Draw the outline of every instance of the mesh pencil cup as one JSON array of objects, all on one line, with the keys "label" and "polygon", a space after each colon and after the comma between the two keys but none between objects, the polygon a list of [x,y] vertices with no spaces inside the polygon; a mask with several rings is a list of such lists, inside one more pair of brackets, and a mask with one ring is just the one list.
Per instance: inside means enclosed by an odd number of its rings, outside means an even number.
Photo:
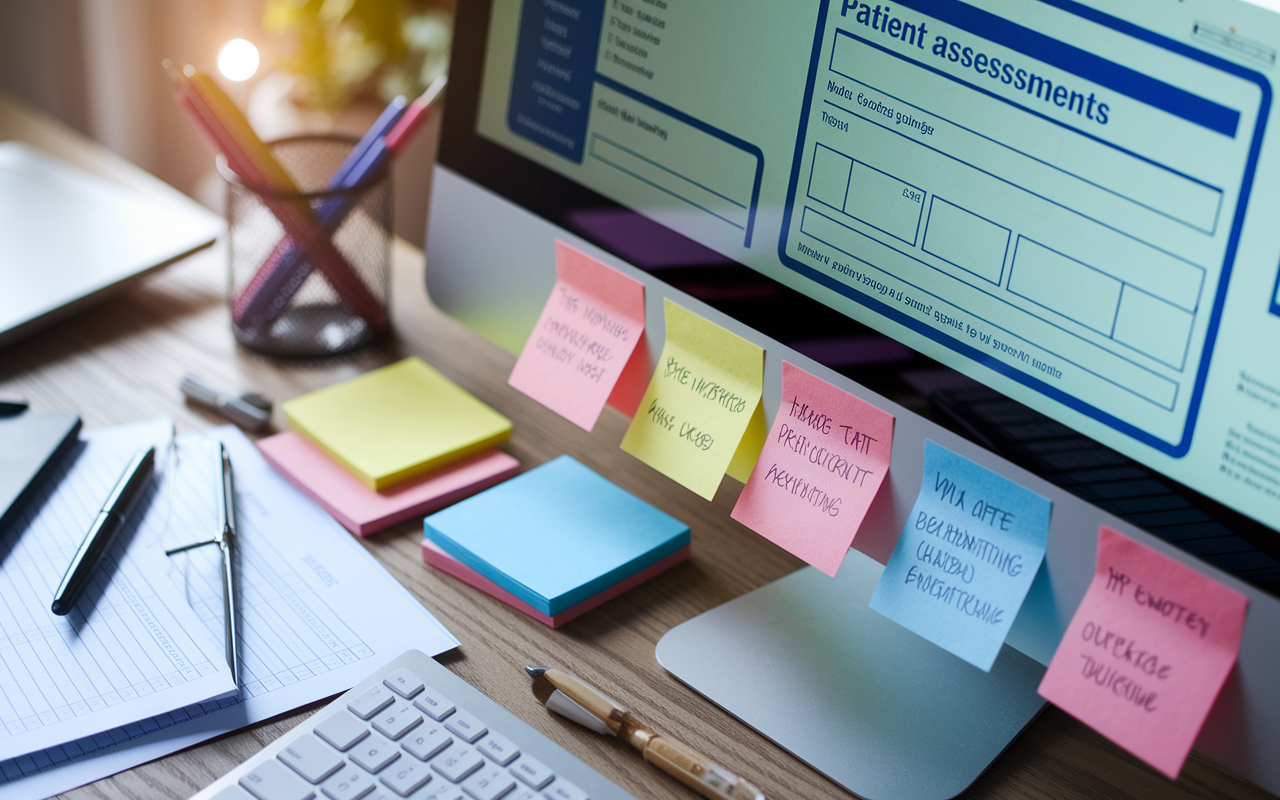
[{"label": "mesh pencil cup", "polygon": [[230,170],[220,156],[217,167],[228,184],[227,212],[228,289],[234,335],[242,345],[264,353],[281,356],[331,356],[353,349],[376,339],[387,330],[392,212],[390,177],[386,169],[348,190],[324,188],[353,147],[355,140],[332,136],[301,136],[269,143],[272,154],[301,191],[291,192],[250,184]]}]

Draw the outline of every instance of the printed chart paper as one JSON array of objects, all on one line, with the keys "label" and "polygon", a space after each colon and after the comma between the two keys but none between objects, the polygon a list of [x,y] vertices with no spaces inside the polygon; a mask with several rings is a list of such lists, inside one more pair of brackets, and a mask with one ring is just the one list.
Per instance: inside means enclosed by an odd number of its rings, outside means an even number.
[{"label": "printed chart paper", "polygon": [[621,444],[621,448],[710,501],[727,471],[745,482],[767,435],[761,403],[764,350],[668,300],[664,301],[667,337],[660,359],[636,414]]},{"label": "printed chart paper", "polygon": [[[227,446],[233,463],[240,523],[242,612],[241,693],[216,700],[186,705],[121,727],[0,762],[0,795],[6,800],[35,800],[59,793],[344,691],[408,647],[435,655],[457,646],[457,639],[358,542],[308,498],[269,467],[246,436],[232,425],[211,432]],[[200,548],[168,559],[159,550],[191,541],[214,525],[217,479],[206,436],[178,436],[171,484],[165,485],[159,505],[167,517],[165,527],[140,531],[133,544],[152,548],[167,563],[155,583],[167,583],[198,617],[190,633],[210,637],[209,657],[225,669],[219,555],[217,547]]]},{"label": "printed chart paper", "polygon": [[756,467],[730,516],[834,578],[871,503],[889,470],[895,417],[784,360],[782,364],[782,402]]},{"label": "printed chart paper", "polygon": [[637,347],[644,335],[645,297],[642,283],[560,241],[556,241],[557,279],[550,296],[511,373],[507,383],[590,432],[607,400],[628,415],[634,415],[643,381],[646,348]]},{"label": "printed chart paper", "polygon": [[6,533],[0,563],[0,762],[236,691],[219,636],[211,635],[168,578],[165,558],[146,547],[145,540],[164,531],[168,520],[164,501],[162,468],[155,471],[72,611],[63,617],[49,611],[54,592],[87,530],[127,464],[138,450],[155,445],[158,463],[168,451],[173,425],[166,420],[127,425],[84,433],[80,452],[49,476]]},{"label": "printed chart paper", "polygon": [[985,671],[990,671],[1044,556],[1051,512],[1051,501],[931,441],[926,441],[925,468],[920,494],[870,602],[872,608]]},{"label": "printed chart paper", "polygon": [[1237,657],[1249,598],[1178,562],[1103,526],[1100,530],[1096,573],[1060,644],[1038,691],[1040,695],[1123,747],[1171,779],[1176,779],[1206,718]]}]

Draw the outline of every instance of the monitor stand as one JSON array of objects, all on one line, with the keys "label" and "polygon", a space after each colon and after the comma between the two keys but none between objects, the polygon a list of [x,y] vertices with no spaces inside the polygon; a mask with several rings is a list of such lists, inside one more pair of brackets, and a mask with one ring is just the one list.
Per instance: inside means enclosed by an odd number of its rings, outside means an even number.
[{"label": "monitor stand", "polygon": [[963,793],[1044,707],[1035,691],[1046,667],[1005,644],[990,673],[985,673],[866,607],[884,567],[856,550],[850,550],[835,580],[810,566],[676,626],[660,640],[655,651],[660,664],[673,675],[846,789],[869,800],[942,800]]}]

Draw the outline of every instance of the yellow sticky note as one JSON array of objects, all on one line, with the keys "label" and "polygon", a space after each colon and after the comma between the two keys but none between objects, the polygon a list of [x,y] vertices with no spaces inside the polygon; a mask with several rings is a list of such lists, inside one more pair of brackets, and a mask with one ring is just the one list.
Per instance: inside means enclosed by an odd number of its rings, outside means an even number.
[{"label": "yellow sticky note", "polygon": [[510,438],[511,422],[416,356],[344,382],[312,392],[281,404],[290,425],[316,444],[371,488],[379,491],[494,446]]},{"label": "yellow sticky note", "polygon": [[656,369],[620,447],[708,500],[712,499],[726,471],[743,482],[748,478],[768,434],[761,404],[764,350],[668,300],[664,300],[667,339]]}]

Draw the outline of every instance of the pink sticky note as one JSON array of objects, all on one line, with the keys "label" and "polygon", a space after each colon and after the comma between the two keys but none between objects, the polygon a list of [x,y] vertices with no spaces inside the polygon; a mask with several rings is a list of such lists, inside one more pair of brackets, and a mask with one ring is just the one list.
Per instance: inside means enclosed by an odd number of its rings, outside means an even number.
[{"label": "pink sticky note", "polygon": [[888,471],[892,449],[894,416],[784,361],[782,365],[782,402],[767,441],[731,516],[829,575],[834,577],[877,491]]},{"label": "pink sticky note", "polygon": [[524,347],[509,378],[509,384],[583,428],[590,431],[607,401],[633,416],[648,377],[645,373],[646,348],[637,348],[644,334],[644,284],[557,240],[556,245],[557,279],[552,293]]},{"label": "pink sticky note", "polygon": [[1073,617],[1038,690],[1040,695],[1117,743],[1171,779],[1175,780],[1211,707],[1237,658],[1248,602],[1247,597],[1104,526],[1100,528],[1096,572],[1083,601]]},{"label": "pink sticky note", "polygon": [[380,492],[373,490],[345,469],[327,454],[296,431],[286,431],[261,440],[257,444],[265,459],[291,482],[312,498],[349,530],[359,536],[366,536],[402,521],[434,512],[514,476],[519,471],[519,461],[497,449],[480,453]]}]

